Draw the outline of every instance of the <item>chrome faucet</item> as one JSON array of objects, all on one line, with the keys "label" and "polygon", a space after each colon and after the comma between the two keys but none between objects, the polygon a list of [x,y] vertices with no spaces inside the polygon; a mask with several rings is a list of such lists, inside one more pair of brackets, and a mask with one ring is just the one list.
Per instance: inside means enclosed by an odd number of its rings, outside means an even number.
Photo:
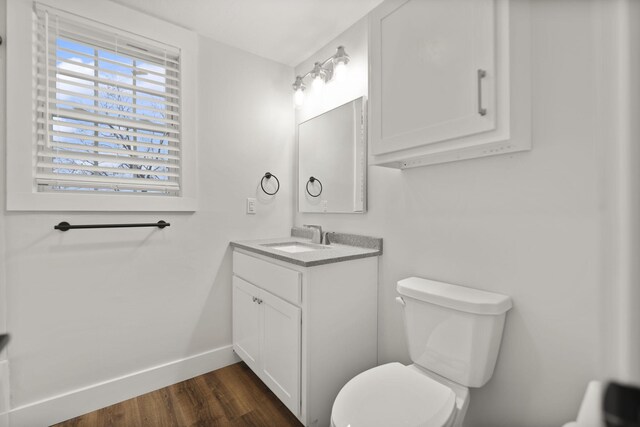
[{"label": "chrome faucet", "polygon": [[335,232],[325,232],[323,238],[323,244],[325,245],[329,245],[331,244],[330,237],[331,234],[335,234]]},{"label": "chrome faucet", "polygon": [[307,228],[309,228],[313,230],[312,243],[322,244],[323,238],[322,227],[319,225],[310,225],[304,224],[303,226]]}]

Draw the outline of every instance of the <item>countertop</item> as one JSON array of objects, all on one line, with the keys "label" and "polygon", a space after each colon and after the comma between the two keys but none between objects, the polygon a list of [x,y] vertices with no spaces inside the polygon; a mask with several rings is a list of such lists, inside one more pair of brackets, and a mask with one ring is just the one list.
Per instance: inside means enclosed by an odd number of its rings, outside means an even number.
[{"label": "countertop", "polygon": [[[376,245],[367,240],[369,246],[377,246],[375,247],[366,247],[332,243],[328,245],[313,244],[310,239],[299,237],[291,236],[287,237],[246,241],[234,241],[230,242],[232,247],[241,249],[304,267],[309,267],[369,257],[378,256],[382,254],[382,239],[360,236],[364,239],[372,239],[380,244]],[[312,251],[296,253],[290,253],[263,245],[283,243],[296,242],[322,247],[324,248]]]}]

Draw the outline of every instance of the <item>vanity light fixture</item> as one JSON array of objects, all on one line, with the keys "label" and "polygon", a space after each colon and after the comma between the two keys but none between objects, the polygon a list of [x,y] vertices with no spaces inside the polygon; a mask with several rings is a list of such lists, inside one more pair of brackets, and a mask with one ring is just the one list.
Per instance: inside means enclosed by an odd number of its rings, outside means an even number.
[{"label": "vanity light fixture", "polygon": [[320,90],[326,82],[330,81],[334,78],[341,82],[344,78],[347,64],[349,63],[350,59],[343,46],[339,46],[334,55],[322,62],[315,62],[313,69],[301,76],[296,76],[296,80],[292,86],[294,91],[294,100],[297,107],[303,106],[305,93],[306,87],[303,80],[308,76],[312,79],[312,83],[314,90]]}]

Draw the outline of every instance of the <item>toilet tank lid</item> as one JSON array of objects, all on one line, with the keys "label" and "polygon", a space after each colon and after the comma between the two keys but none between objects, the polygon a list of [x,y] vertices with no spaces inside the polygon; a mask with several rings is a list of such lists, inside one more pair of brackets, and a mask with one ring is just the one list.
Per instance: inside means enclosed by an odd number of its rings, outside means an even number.
[{"label": "toilet tank lid", "polygon": [[504,295],[427,279],[415,277],[411,277],[398,281],[397,286],[397,290],[401,295],[460,311],[477,314],[490,315],[498,315],[504,313],[512,307],[511,297]]}]

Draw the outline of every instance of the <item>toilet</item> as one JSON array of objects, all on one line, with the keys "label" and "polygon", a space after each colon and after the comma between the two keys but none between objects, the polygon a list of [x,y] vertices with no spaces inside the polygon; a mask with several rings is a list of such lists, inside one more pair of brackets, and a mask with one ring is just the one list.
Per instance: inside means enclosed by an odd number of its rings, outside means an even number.
[{"label": "toilet", "polygon": [[469,387],[483,387],[492,376],[500,347],[506,312],[513,306],[508,296],[416,277],[411,277],[397,282],[397,291],[402,296],[395,298],[402,306],[409,353],[413,364],[388,363],[368,370],[352,378],[339,392],[334,402],[331,417],[331,427],[461,427],[469,402]]}]

